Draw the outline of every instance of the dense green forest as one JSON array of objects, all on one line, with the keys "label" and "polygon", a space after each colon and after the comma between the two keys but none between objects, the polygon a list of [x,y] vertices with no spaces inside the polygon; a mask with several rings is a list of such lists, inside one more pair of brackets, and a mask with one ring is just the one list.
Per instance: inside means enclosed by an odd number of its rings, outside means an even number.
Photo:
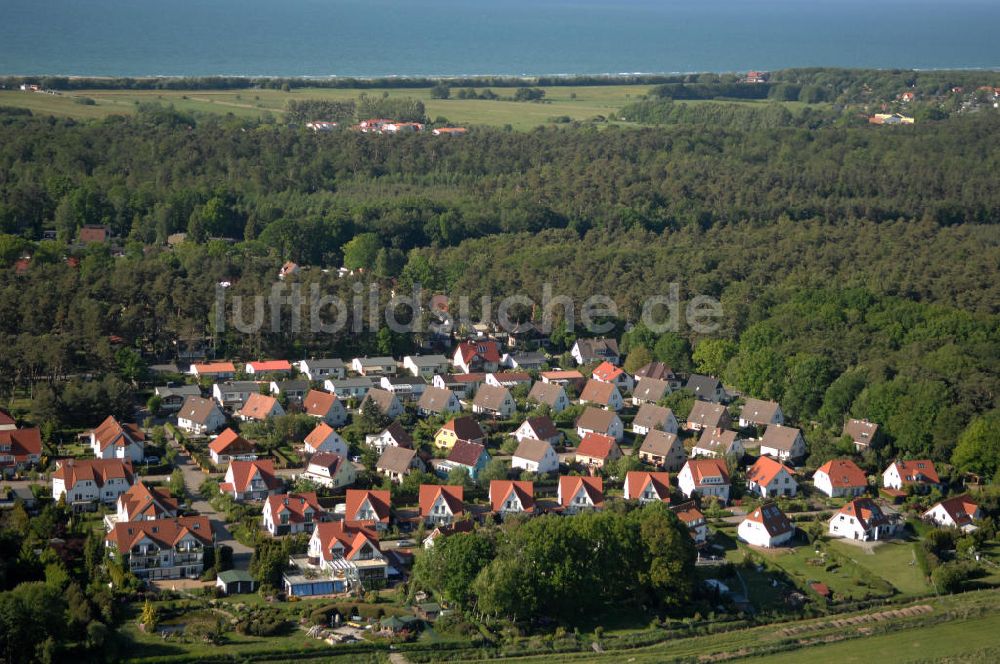
[{"label": "dense green forest", "polygon": [[[835,428],[846,412],[880,421],[896,450],[948,459],[966,428],[995,435],[996,419],[975,420],[996,409],[1000,352],[997,221],[1000,217],[998,117],[982,114],[924,123],[903,131],[867,126],[771,126],[684,122],[659,129],[567,128],[520,133],[480,128],[459,139],[327,133],[221,117],[191,117],[163,107],[144,107],[137,115],[84,123],[0,112],[0,346],[0,391],[33,388],[38,418],[74,417],[61,409],[67,389],[96,410],[114,410],[145,362],[171,357],[176,341],[210,334],[216,283],[229,281],[232,295],[267,293],[284,259],[315,267],[363,267],[366,280],[472,296],[524,294],[540,301],[544,284],[571,295],[609,294],[619,305],[619,330],[637,321],[643,300],[678,282],[683,299],[700,293],[721,299],[725,314],[719,334],[703,338],[682,327],[671,344],[652,337],[636,342],[680,367],[707,370],[755,396],[779,399],[800,422],[815,419]],[[303,356],[308,353],[408,352],[413,339],[373,331],[363,335],[237,334],[230,330],[215,339],[219,356]],[[118,258],[106,247],[72,245],[83,224],[108,224],[117,238]],[[355,279],[307,269],[294,279],[349,297]],[[993,474],[997,465],[974,453],[963,466]],[[187,242],[168,248],[166,239],[187,232]],[[86,373],[107,374],[98,382],[81,382]],[[573,337],[562,335],[554,350],[561,352]],[[24,254],[33,260],[11,269]]]}]

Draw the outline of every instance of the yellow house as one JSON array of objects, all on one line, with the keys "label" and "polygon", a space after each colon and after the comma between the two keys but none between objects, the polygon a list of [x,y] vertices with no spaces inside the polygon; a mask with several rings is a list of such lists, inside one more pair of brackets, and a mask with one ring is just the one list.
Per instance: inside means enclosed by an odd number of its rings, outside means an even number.
[{"label": "yellow house", "polygon": [[451,420],[439,429],[435,435],[435,446],[450,450],[458,440],[475,443],[486,444],[486,435],[476,420],[468,416],[463,416]]}]

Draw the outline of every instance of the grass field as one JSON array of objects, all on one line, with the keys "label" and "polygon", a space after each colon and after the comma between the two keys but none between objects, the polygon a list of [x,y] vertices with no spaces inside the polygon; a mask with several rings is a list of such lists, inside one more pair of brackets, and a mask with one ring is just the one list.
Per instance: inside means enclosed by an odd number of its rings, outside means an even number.
[{"label": "grass field", "polygon": [[875,554],[869,554],[859,548],[843,542],[833,541],[830,545],[857,564],[870,570],[874,575],[887,581],[905,595],[922,595],[932,591],[914,560],[913,543],[902,541],[889,541],[875,548]]},{"label": "grass field", "polygon": [[[551,122],[552,117],[567,116],[573,120],[584,121],[600,116],[613,117],[618,109],[646,94],[652,86],[559,86],[546,88],[545,102],[537,103],[491,100],[431,99],[429,88],[356,90],[350,89],[299,88],[289,92],[267,89],[255,90],[151,91],[84,90],[54,94],[0,90],[0,105],[26,108],[37,114],[64,116],[82,119],[133,113],[138,102],[170,104],[181,111],[227,114],[247,118],[260,118],[266,115],[282,116],[289,100],[321,99],[334,100],[353,100],[363,93],[374,96],[409,97],[422,99],[430,119],[445,117],[451,124],[505,126],[524,131]],[[512,88],[497,88],[493,91],[502,96],[511,96]],[[80,104],[79,98],[93,99],[94,105]],[[802,104],[790,101],[787,106],[794,111]],[[737,103],[768,103],[764,102],[732,102]]]}]

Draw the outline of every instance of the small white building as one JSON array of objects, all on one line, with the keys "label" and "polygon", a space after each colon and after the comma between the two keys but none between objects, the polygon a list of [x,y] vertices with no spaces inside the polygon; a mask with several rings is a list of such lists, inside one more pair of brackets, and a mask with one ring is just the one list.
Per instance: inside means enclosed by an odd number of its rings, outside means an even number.
[{"label": "small white building", "polygon": [[974,522],[984,516],[978,505],[967,495],[961,495],[942,500],[924,513],[922,519],[929,521],[940,527],[957,528],[965,532],[971,532],[978,529]]},{"label": "small white building", "polygon": [[432,380],[435,375],[440,375],[447,374],[451,367],[450,359],[442,355],[431,355],[405,356],[403,362],[403,368],[410,372],[411,376],[421,377],[428,381]]},{"label": "small white building", "polygon": [[829,536],[865,541],[874,541],[886,539],[895,535],[898,529],[898,524],[886,515],[879,504],[870,498],[855,498],[843,506],[829,521]]},{"label": "small white building", "polygon": [[521,469],[538,474],[545,474],[559,471],[559,459],[553,448],[547,441],[530,438],[523,438],[520,442],[512,457],[511,464],[513,468]]},{"label": "small white building", "polygon": [[352,485],[357,478],[357,469],[347,458],[336,454],[319,453],[310,458],[306,470],[300,477],[330,488],[337,489]]},{"label": "small white building", "polygon": [[689,499],[696,493],[703,497],[713,496],[719,499],[724,505],[729,499],[731,483],[727,468],[722,460],[714,458],[689,459],[677,476],[680,491]]},{"label": "small white building", "polygon": [[805,442],[800,430],[797,428],[774,424],[768,426],[763,436],[760,440],[760,454],[770,456],[782,461],[787,461],[803,458],[807,452]]},{"label": "small white building", "polygon": [[349,452],[349,447],[345,440],[331,427],[326,422],[321,422],[304,438],[304,453],[311,455],[321,453],[335,454],[343,457],[347,457]]},{"label": "small white building", "polygon": [[145,435],[137,425],[129,423],[122,425],[113,416],[109,416],[103,423],[90,432],[90,445],[96,459],[113,459],[126,460],[136,463],[143,461]]},{"label": "small white building", "polygon": [[749,492],[765,498],[782,496],[787,497],[795,497],[797,490],[797,483],[794,477],[795,471],[780,462],[762,455],[747,472],[747,487]]},{"label": "small white building", "polygon": [[342,379],[346,377],[346,365],[341,359],[335,358],[328,359],[310,359],[297,362],[297,366],[300,372],[306,376],[309,380],[315,382],[324,381],[330,379]]},{"label": "small white building", "polygon": [[373,376],[396,375],[397,371],[397,365],[395,359],[387,356],[377,357],[366,357],[352,358],[351,369],[356,373],[366,376]]},{"label": "small white building", "polygon": [[177,418],[178,428],[190,434],[203,436],[217,431],[227,423],[225,416],[213,400],[203,398],[199,396],[188,396],[178,413]]},{"label": "small white building", "polygon": [[784,513],[775,504],[766,504],[757,508],[747,516],[739,525],[737,530],[739,538],[750,545],[767,548],[779,546],[785,543],[793,537],[796,529]]},{"label": "small white building", "polygon": [[855,497],[863,495],[867,490],[868,486],[866,474],[854,462],[848,459],[834,459],[823,464],[813,475],[813,483],[815,488],[829,497]]}]

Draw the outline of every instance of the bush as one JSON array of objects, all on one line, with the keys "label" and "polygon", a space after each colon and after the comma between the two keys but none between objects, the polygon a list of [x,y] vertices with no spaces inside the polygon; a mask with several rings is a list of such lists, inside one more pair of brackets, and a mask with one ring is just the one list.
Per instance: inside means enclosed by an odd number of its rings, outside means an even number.
[{"label": "bush", "polygon": [[954,593],[960,591],[964,582],[968,579],[971,573],[970,567],[966,563],[953,562],[939,565],[933,572],[931,576],[933,583],[939,592]]}]

